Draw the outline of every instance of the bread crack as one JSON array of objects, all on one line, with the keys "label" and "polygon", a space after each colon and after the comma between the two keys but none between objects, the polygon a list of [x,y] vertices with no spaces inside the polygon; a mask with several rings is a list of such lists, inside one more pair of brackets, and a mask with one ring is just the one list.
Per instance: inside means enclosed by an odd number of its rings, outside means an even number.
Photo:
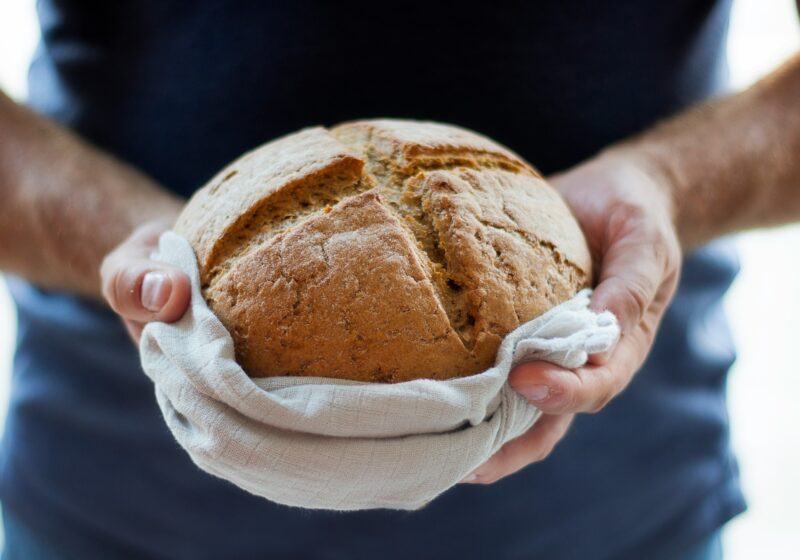
[{"label": "bread crack", "polygon": [[[338,138],[349,148],[361,154],[365,162],[364,174],[373,181],[384,205],[395,215],[414,241],[421,255],[426,256],[429,279],[434,287],[440,304],[452,328],[465,348],[471,351],[475,345],[477,305],[470,305],[464,280],[452,275],[446,253],[440,240],[441,233],[436,229],[430,208],[426,208],[424,200],[429,189],[414,188],[424,177],[424,171],[462,166],[468,163],[475,164],[476,157],[465,158],[452,157],[416,161],[401,167],[396,164],[403,158],[399,151],[388,154],[377,152],[371,131],[357,141],[349,138]],[[502,165],[502,160],[487,154],[485,161],[487,165]],[[514,167],[509,163],[506,167]]]},{"label": "bread crack", "polygon": [[335,172],[326,172],[309,182],[313,187],[294,188],[288,187],[277,191],[266,197],[256,209],[239,220],[236,225],[238,229],[236,233],[226,237],[224,244],[217,250],[213,262],[202,280],[204,292],[212,289],[233,266],[235,262],[258,250],[273,239],[288,232],[314,217],[327,213],[344,199],[372,188],[376,185],[367,176],[354,181],[349,176]]},{"label": "bread crack", "polygon": [[[544,257],[550,257],[557,271],[559,277],[567,279],[567,283],[572,286],[583,286],[587,279],[584,271],[559,253],[551,242],[532,236],[517,227],[501,227],[478,216],[477,218],[480,224],[487,228],[491,228],[501,234],[511,235]],[[551,275],[546,274],[540,279],[544,282],[547,292],[547,298],[555,304],[556,300],[556,291]],[[496,255],[496,260],[506,269],[503,259],[497,249],[493,245]],[[537,287],[530,279],[520,279],[532,286]],[[517,315],[518,323],[521,324],[519,315],[515,305],[514,310]],[[516,224],[512,219],[512,223]]]},{"label": "bread crack", "polygon": [[[541,175],[533,168],[520,161],[514,161],[500,154],[461,149],[456,146],[436,152],[422,153],[406,153],[399,144],[386,143],[373,129],[362,130],[355,134],[346,130],[339,134],[335,128],[331,133],[350,149],[360,154],[365,163],[364,174],[374,182],[382,203],[397,217],[402,225],[409,233],[427,266],[427,275],[433,286],[439,303],[464,348],[473,352],[477,343],[477,333],[485,330],[505,335],[505,329],[495,329],[483,319],[480,309],[488,297],[453,265],[455,247],[448,247],[445,241],[452,217],[444,214],[438,216],[432,205],[432,185],[427,181],[429,174],[436,171],[481,170],[493,169],[515,174],[527,174],[541,180]],[[560,282],[565,280],[572,286],[586,285],[585,272],[562,255],[553,243],[529,236],[519,227],[503,201],[502,210],[510,223],[491,224],[476,214],[482,225],[516,237],[540,256],[552,260]],[[534,290],[543,292],[549,301],[556,303],[557,291],[549,275],[538,282],[528,279],[517,279],[499,253],[494,262],[509,275],[511,285],[526,281]],[[523,321],[520,304],[515,298],[513,309],[517,325]],[[447,181],[435,184],[437,194],[452,189]],[[486,191],[480,182],[467,180],[476,191]],[[480,239],[483,233],[479,232],[475,236]]]},{"label": "bread crack", "polygon": [[[577,279],[579,284],[586,281],[585,272],[583,269],[568,259],[559,251],[557,246],[553,243],[544,239],[531,237],[528,233],[517,227],[513,231],[539,246],[549,250],[557,264],[571,269],[569,276]],[[501,206],[502,211],[507,218],[516,226],[516,222],[513,216],[509,211],[507,207],[507,201],[504,200]],[[562,273],[564,272],[563,267],[560,267]]]},{"label": "bread crack", "polygon": [[419,378],[444,379],[481,372],[492,364],[504,336],[521,323],[570,298],[591,274],[591,260],[579,227],[564,203],[535,169],[510,150],[472,132],[438,123],[377,120],[342,124],[332,128],[313,127],[271,142],[248,153],[222,169],[190,202],[174,228],[189,239],[197,257],[204,297],[233,337],[237,359],[251,376],[309,375],[391,383]]}]

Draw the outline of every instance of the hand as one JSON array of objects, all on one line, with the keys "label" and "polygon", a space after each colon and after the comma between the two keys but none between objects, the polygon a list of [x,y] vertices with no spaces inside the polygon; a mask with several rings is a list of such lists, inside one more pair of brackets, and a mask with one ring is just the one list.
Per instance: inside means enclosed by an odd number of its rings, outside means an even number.
[{"label": "hand", "polygon": [[615,349],[602,355],[591,356],[588,365],[572,371],[544,362],[530,362],[518,365],[510,372],[509,383],[545,414],[528,432],[504,445],[498,452],[462,482],[491,483],[545,458],[564,435],[576,412],[597,412],[625,388],[644,361],[651,347],[662,316],[677,287],[682,254],[673,223],[673,207],[666,181],[640,161],[621,154],[609,152],[551,179],[551,183],[562,193],[584,230],[597,271],[597,284],[591,300],[591,308],[597,311],[610,310],[619,320],[622,335]]},{"label": "hand", "polygon": [[132,339],[138,344],[143,327],[147,322],[154,321],[172,322],[177,320],[184,314],[190,302],[191,288],[189,278],[177,268],[161,262],[150,260],[149,255],[156,248],[160,234],[169,228],[170,224],[164,221],[147,223],[137,229],[124,241],[105,257],[101,267],[102,292],[112,309],[120,315]]}]

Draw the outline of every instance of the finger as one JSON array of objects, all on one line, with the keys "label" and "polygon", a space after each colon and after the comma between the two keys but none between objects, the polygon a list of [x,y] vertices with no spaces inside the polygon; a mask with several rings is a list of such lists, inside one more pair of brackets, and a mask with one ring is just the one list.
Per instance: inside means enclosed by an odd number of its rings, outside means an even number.
[{"label": "finger", "polygon": [[628,333],[638,325],[655,297],[663,276],[663,266],[657,259],[652,246],[645,242],[630,240],[626,240],[611,247],[603,260],[600,280],[592,295],[590,307],[597,311],[609,310],[618,318],[621,332]]},{"label": "finger", "polygon": [[555,446],[565,435],[574,416],[570,414],[554,416],[543,415],[529,431],[519,437],[507,443],[485,463],[479,467],[461,482],[476,484],[490,484],[521,469],[530,464],[545,459],[552,451]]},{"label": "finger", "polygon": [[509,376],[511,386],[536,406],[546,413],[553,414],[561,414],[575,412],[597,412],[625,388],[644,361],[652,344],[660,314],[654,306],[646,315],[639,327],[621,339],[611,357],[602,365],[591,364],[571,370],[546,362],[530,362],[521,364],[512,369]]},{"label": "finger", "polygon": [[139,257],[128,257],[123,253],[119,253],[103,263],[102,272],[103,294],[112,308],[125,319],[137,322],[161,321],[170,322],[177,320],[183,315],[189,304],[191,291],[189,279],[183,272],[172,266]]},{"label": "finger", "polygon": [[519,365],[508,375],[511,386],[538,408],[549,414],[563,414],[569,412],[597,412],[624,388],[635,372],[638,359],[632,344],[625,341],[606,364],[585,366],[574,370],[568,370],[546,362],[532,362]]},{"label": "finger", "polygon": [[[609,221],[609,246],[603,257],[598,284],[593,293],[590,307],[597,311],[609,310],[617,317],[623,334],[632,331],[641,323],[665,281],[675,275],[679,258],[678,243],[652,224],[644,223],[637,219],[628,219],[619,224],[612,217]],[[599,356],[598,361],[608,360],[608,356]]]}]

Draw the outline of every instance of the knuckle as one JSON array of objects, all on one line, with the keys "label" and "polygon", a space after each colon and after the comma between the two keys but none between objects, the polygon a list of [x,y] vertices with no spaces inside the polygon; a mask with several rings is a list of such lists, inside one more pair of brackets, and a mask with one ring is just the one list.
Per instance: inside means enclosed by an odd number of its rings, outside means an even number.
[{"label": "knuckle", "polygon": [[599,400],[596,404],[595,414],[607,406],[614,396],[614,392],[611,390],[607,390],[601,395]]},{"label": "knuckle", "polygon": [[580,407],[582,399],[583,390],[570,390],[566,392],[567,398],[564,405],[559,413],[566,413],[570,411],[576,410]]},{"label": "knuckle", "polygon": [[617,370],[617,368],[613,369],[607,366],[603,366],[602,368],[599,368],[603,383],[603,387],[602,396],[611,398],[615,395],[622,384],[622,379]]},{"label": "knuckle", "polygon": [[608,216],[607,223],[608,231],[612,239],[620,236],[628,232],[633,228],[641,227],[642,225],[647,223],[647,213],[643,207],[638,202],[627,199],[620,199],[614,202],[613,207]]},{"label": "knuckle", "polygon": [[607,403],[603,401],[603,397],[600,397],[588,406],[586,412],[591,414],[595,414],[601,411]]},{"label": "knuckle", "polygon": [[617,394],[617,389],[620,384],[619,379],[609,367],[605,366],[601,366],[596,369],[595,374],[599,381],[599,386],[593,398],[587,408],[587,412],[592,413],[596,413],[603,409]]},{"label": "knuckle", "polygon": [[674,227],[670,219],[663,218],[649,219],[644,221],[641,225],[639,233],[642,244],[652,247],[653,255],[657,262],[662,263],[668,271],[679,265],[681,258],[681,250],[679,241]]},{"label": "knuckle", "polygon": [[614,205],[611,217],[617,220],[630,222],[646,218],[647,212],[641,200],[637,199],[637,197],[626,191],[618,194],[615,198]]},{"label": "knuckle", "polygon": [[659,229],[655,236],[653,243],[656,260],[663,265],[665,277],[667,276],[679,267],[681,256],[680,246],[674,231],[670,228],[665,227]]},{"label": "knuckle", "polygon": [[138,308],[137,301],[138,291],[138,287],[141,280],[141,274],[134,269],[118,266],[112,272],[109,287],[109,302],[114,310],[119,314],[124,316],[131,313],[134,309]]},{"label": "knuckle", "polygon": [[555,447],[555,442],[549,442],[542,445],[533,455],[531,462],[539,462],[545,460],[551,454]]},{"label": "knuckle", "polygon": [[627,379],[622,378],[620,377],[616,377],[611,387],[609,400],[613,399],[623,391],[627,385]]},{"label": "knuckle", "polygon": [[115,299],[113,287],[115,282],[114,275],[106,264],[105,261],[101,267],[100,275],[101,277],[101,293],[103,297],[113,308]]},{"label": "knuckle", "polygon": [[488,485],[494,483],[502,477],[497,472],[493,472],[486,475],[480,477],[478,480],[481,484]]},{"label": "knuckle", "polygon": [[114,311],[119,312],[124,302],[124,298],[126,294],[124,274],[124,269],[115,266],[106,272],[106,279],[103,285],[103,292],[105,297]]},{"label": "knuckle", "polygon": [[609,403],[613,398],[614,395],[609,391],[605,391],[598,396],[596,400],[592,403],[588,411],[590,413],[595,414],[603,410]]},{"label": "knuckle", "polygon": [[483,484],[491,484],[498,480],[500,477],[497,470],[493,468],[488,468],[477,474],[476,483]]},{"label": "knuckle", "polygon": [[646,312],[650,302],[650,286],[645,285],[645,281],[634,281],[629,284],[625,293],[626,303],[637,319],[640,320]]},{"label": "knuckle", "polygon": [[666,240],[666,244],[668,264],[675,268],[679,267],[682,257],[682,251],[681,246],[674,228],[670,227]]},{"label": "knuckle", "polygon": [[116,264],[117,262],[117,254],[115,250],[105,256],[101,262],[99,270],[102,284],[104,290],[110,288],[113,280],[118,268]]},{"label": "knuckle", "polygon": [[576,409],[579,404],[579,391],[572,387],[568,386],[565,386],[558,389],[552,389],[554,392],[555,398],[551,399],[547,411],[550,414],[561,414]]},{"label": "knuckle", "polygon": [[649,346],[655,338],[658,326],[654,321],[650,320],[644,320],[640,325],[641,332],[644,342]]}]

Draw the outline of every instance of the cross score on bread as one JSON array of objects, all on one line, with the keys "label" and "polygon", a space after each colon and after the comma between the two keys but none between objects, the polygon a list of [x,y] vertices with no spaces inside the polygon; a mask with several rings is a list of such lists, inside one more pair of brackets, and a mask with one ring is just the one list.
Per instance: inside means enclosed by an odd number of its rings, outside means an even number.
[{"label": "cross score on bread", "polygon": [[411,121],[376,120],[347,123],[330,129],[310,128],[263,145],[231,163],[192,197],[174,228],[191,242],[198,259],[204,298],[233,336],[238,361],[251,376],[304,375],[396,383],[417,378],[443,379],[474,374],[491,367],[502,338],[514,328],[571,297],[591,282],[591,259],[581,229],[560,196],[533,167],[511,151],[476,133],[443,124]]}]

